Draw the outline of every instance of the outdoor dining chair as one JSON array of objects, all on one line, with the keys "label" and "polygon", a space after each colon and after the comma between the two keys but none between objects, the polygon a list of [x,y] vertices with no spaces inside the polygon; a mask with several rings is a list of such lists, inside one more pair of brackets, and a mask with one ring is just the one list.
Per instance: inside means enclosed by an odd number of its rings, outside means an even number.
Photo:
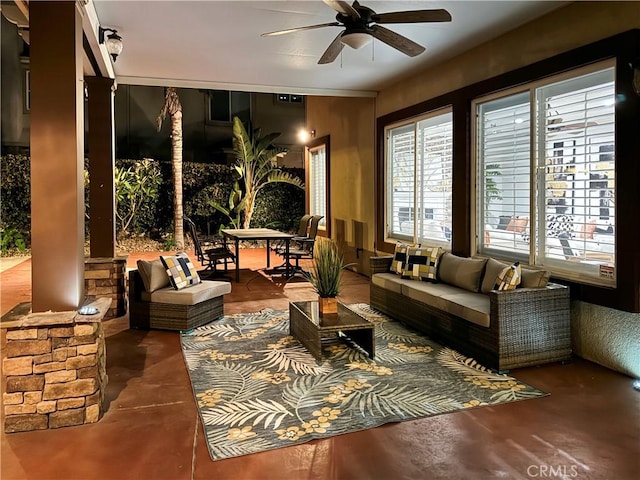
[{"label": "outdoor dining chair", "polygon": [[[308,235],[304,238],[292,239],[292,246],[289,251],[289,259],[284,259],[287,261],[295,260],[295,264],[290,266],[293,272],[291,276],[302,273],[304,271],[300,265],[300,259],[313,259],[313,250],[319,227],[319,224],[323,217],[322,215],[315,215],[311,217]],[[295,241],[297,245],[293,245]]]},{"label": "outdoor dining chair", "polygon": [[[313,216],[309,214],[305,214],[300,219],[297,231],[295,235],[290,241],[294,241],[304,239],[308,237],[308,233],[309,223],[312,217]],[[285,250],[285,241],[281,241],[272,246],[272,251],[278,254],[282,255]]]},{"label": "outdoor dining chair", "polygon": [[[219,277],[230,280],[230,277],[225,276],[228,270],[228,263],[235,263],[236,259],[235,255],[225,244],[218,242],[213,244],[209,242],[201,243],[198,237],[195,223],[189,218],[185,216],[184,223],[187,230],[192,239],[194,246],[195,256],[205,269],[200,275],[208,278],[215,277]],[[217,270],[218,265],[224,265],[224,273]]]}]

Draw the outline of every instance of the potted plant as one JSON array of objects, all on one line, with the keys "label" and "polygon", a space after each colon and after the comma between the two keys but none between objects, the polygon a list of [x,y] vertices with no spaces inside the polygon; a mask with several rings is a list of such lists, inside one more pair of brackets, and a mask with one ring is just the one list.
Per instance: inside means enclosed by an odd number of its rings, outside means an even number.
[{"label": "potted plant", "polygon": [[337,298],[340,288],[342,272],[345,267],[344,260],[336,243],[329,239],[319,237],[316,239],[313,251],[313,265],[311,270],[303,273],[305,277],[312,285],[318,294],[319,308],[321,314],[330,313],[337,313]]}]

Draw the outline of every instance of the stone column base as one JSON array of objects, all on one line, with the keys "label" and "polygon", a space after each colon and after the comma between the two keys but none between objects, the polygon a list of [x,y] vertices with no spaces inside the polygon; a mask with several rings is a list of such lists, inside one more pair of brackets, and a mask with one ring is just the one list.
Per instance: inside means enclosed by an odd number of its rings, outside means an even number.
[{"label": "stone column base", "polygon": [[108,319],[122,316],[127,312],[126,289],[126,257],[116,257],[112,258],[85,258],[85,287],[86,295],[97,298],[108,298],[112,300],[110,306],[103,319]]},{"label": "stone column base", "polygon": [[107,386],[105,340],[101,319],[111,303],[109,299],[99,299],[91,304],[99,310],[96,315],[81,315],[74,311],[35,313],[12,318],[10,314],[2,318],[0,326],[6,333],[6,344],[2,347],[6,356],[3,360],[3,378],[5,385],[3,396],[4,418],[4,432],[10,433],[78,425],[97,422],[103,415],[105,391]]}]

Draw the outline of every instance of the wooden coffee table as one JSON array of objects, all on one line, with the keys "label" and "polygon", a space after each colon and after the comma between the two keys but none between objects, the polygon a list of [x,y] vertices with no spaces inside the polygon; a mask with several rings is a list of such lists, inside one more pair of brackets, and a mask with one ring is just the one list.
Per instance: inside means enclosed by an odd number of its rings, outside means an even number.
[{"label": "wooden coffee table", "polygon": [[338,303],[338,312],[334,314],[328,314],[320,315],[317,301],[307,301],[305,302],[291,302],[289,307],[290,319],[290,334],[301,342],[317,360],[322,360],[321,338],[330,334],[343,334],[368,353],[370,359],[375,357],[375,325],[341,303]]}]

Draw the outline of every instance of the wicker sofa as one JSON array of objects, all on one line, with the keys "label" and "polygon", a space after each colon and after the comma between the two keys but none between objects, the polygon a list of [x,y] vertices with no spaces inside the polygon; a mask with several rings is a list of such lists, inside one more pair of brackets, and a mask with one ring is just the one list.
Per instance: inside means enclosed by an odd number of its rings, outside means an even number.
[{"label": "wicker sofa", "polygon": [[[549,273],[538,270],[522,270],[523,287],[501,291],[492,289],[497,275],[506,264],[492,259],[474,259],[473,273],[463,272],[452,260],[459,262],[461,258],[445,252],[437,270],[437,281],[431,282],[403,277],[389,270],[394,256],[371,257],[370,305],[384,313],[475,359],[483,365],[499,371],[507,371],[514,368],[568,360],[571,354],[570,341],[570,303],[568,287],[548,282]],[[455,283],[462,284],[465,288],[458,287]],[[447,268],[456,272],[442,271]]]},{"label": "wicker sofa", "polygon": [[223,315],[223,296],[231,291],[229,282],[205,280],[197,284],[181,290],[177,290],[170,286],[168,278],[163,266],[157,261],[150,262],[138,261],[138,270],[130,270],[129,275],[129,316],[131,328],[187,331],[210,322],[219,318]]}]

